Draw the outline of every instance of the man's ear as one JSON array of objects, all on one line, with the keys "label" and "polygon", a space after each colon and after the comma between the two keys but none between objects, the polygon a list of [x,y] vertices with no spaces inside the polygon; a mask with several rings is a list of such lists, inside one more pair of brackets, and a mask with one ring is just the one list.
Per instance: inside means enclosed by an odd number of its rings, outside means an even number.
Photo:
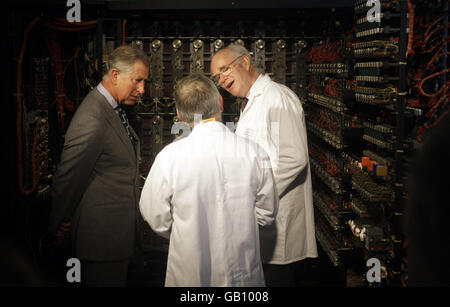
[{"label": "man's ear", "polygon": [[114,68],[110,70],[109,75],[111,82],[115,85],[117,84],[120,72],[119,73],[118,69]]},{"label": "man's ear", "polygon": [[249,70],[251,66],[251,62],[249,57],[247,55],[243,55],[241,59],[242,59],[242,66],[247,70]]},{"label": "man's ear", "polygon": [[177,111],[177,117],[178,117],[180,121],[184,122],[184,121],[181,115],[178,111],[177,109],[176,113]]},{"label": "man's ear", "polygon": [[219,93],[219,100],[220,112],[223,112],[224,108],[223,107],[223,98]]}]

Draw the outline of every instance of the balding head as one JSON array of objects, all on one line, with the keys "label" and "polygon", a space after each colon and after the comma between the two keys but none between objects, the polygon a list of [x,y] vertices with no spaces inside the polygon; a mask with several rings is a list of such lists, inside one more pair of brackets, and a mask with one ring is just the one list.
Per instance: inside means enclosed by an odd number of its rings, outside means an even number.
[{"label": "balding head", "polygon": [[215,116],[221,113],[220,99],[220,95],[214,83],[210,79],[203,75],[199,74],[193,74],[179,80],[176,85],[174,94],[175,98],[177,112],[181,115],[182,120],[190,124],[194,123],[195,114],[203,119],[207,119]]}]

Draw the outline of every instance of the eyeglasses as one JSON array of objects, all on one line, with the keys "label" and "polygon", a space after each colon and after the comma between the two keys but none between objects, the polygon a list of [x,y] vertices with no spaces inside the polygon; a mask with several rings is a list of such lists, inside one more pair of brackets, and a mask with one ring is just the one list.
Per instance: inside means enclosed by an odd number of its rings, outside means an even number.
[{"label": "eyeglasses", "polygon": [[212,80],[217,84],[219,83],[220,77],[221,75],[228,76],[232,71],[234,62],[241,58],[244,55],[239,55],[241,56],[236,57],[233,61],[226,65],[222,67],[220,72],[212,77]]}]

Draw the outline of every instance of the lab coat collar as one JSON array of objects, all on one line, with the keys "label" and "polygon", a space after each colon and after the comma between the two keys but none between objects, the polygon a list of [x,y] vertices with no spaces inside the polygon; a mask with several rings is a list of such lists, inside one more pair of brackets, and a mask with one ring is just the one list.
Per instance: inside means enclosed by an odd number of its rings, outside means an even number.
[{"label": "lab coat collar", "polygon": [[250,89],[248,94],[247,97],[248,101],[250,102],[253,98],[262,94],[265,87],[267,85],[270,83],[271,79],[268,75],[264,74],[260,74],[255,82]]},{"label": "lab coat collar", "polygon": [[202,134],[210,132],[220,132],[225,131],[226,127],[222,122],[216,121],[208,121],[210,122],[205,122],[196,124],[192,130],[191,134],[189,134],[194,136],[198,134]]}]

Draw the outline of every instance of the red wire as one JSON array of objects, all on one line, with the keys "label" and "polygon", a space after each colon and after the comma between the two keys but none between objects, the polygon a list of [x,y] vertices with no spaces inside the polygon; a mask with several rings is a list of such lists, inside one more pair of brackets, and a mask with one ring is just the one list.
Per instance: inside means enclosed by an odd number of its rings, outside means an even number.
[{"label": "red wire", "polygon": [[56,91],[57,89],[56,100],[59,107],[61,127],[65,128],[64,111],[64,102],[65,98],[63,82],[64,70],[62,66],[61,54],[61,50],[59,42],[55,41],[50,41],[46,35],[43,35],[53,60],[56,77]]},{"label": "red wire", "polygon": [[60,26],[57,24],[52,23],[47,21],[43,21],[44,25],[54,30],[60,31],[71,32],[75,32],[92,29],[93,28],[96,26],[94,25],[79,27],[72,27]]},{"label": "red wire", "polygon": [[409,0],[407,1],[409,13],[409,28],[408,45],[407,49],[406,58],[409,55],[414,53],[414,49],[412,48],[413,44],[414,26],[414,8],[410,1]]},{"label": "red wire", "polygon": [[64,18],[59,17],[55,17],[56,22],[59,22],[65,25],[78,26],[88,26],[95,25],[99,22],[97,20],[89,21],[73,22],[69,22]]},{"label": "red wire", "polygon": [[[17,127],[18,151],[19,188],[21,193],[28,195],[32,193],[35,189],[39,180],[38,172],[35,168],[35,157],[33,153],[36,147],[36,137],[33,144],[33,150],[31,156],[32,179],[32,183],[31,188],[27,189],[24,184],[23,163],[23,147],[22,124],[22,63],[27,44],[29,32],[40,19],[40,17],[35,17],[29,24],[25,29],[24,36],[21,49],[18,60],[17,73],[17,119],[16,123]],[[36,135],[36,130],[34,134]]]},{"label": "red wire", "polygon": [[[24,166],[23,155],[23,144],[22,117],[23,113],[22,88],[22,68],[23,60],[28,40],[28,35],[31,30],[40,19],[40,17],[35,17],[27,26],[25,30],[21,48],[18,59],[17,70],[17,117],[16,121],[17,131],[18,161],[18,168],[19,174],[18,178],[19,182],[19,189],[21,193],[28,195],[34,192],[39,181],[39,170],[37,165],[36,167],[36,158],[35,153],[38,140],[36,127],[33,133],[34,137],[31,156],[32,182],[30,188],[25,187],[23,170]],[[64,19],[60,18],[56,18],[56,21],[49,22],[47,21],[43,21],[44,25],[55,30],[68,32],[81,31],[91,29],[97,24],[97,21],[93,21],[74,23],[69,23]],[[57,49],[57,45],[53,48],[47,38],[45,37],[46,41],[49,46],[50,53],[56,56],[61,51]],[[56,72],[60,71],[61,60],[54,62]],[[57,99],[61,98],[59,90]]]},{"label": "red wire", "polygon": [[432,24],[432,26],[428,27],[426,32],[425,34],[425,38],[422,44],[422,48],[424,52],[429,52],[429,50],[425,50],[425,47],[429,39],[430,39],[432,35],[440,30],[450,27],[450,22],[442,25],[437,28],[429,33],[428,35],[427,33],[431,28],[431,27],[435,25],[437,21],[439,21],[444,18],[442,17],[446,17],[448,16],[444,15]]},{"label": "red wire", "polygon": [[125,44],[126,42],[126,34],[125,34],[127,19],[125,19],[123,20],[122,31],[122,44]]},{"label": "red wire", "polygon": [[419,84],[417,86],[419,91],[421,95],[428,97],[434,97],[439,95],[444,89],[446,85],[447,87],[450,81],[447,81],[443,87],[434,93],[432,94],[425,93],[422,87],[425,81],[429,80],[436,77],[446,73],[450,72],[450,69],[446,69],[446,70],[440,72],[434,73],[420,80]]},{"label": "red wire", "polygon": [[[427,65],[427,70],[430,69],[431,65],[439,58],[450,54],[450,52],[446,52],[442,53],[438,53],[431,59]],[[443,46],[438,52],[444,48]]]}]

